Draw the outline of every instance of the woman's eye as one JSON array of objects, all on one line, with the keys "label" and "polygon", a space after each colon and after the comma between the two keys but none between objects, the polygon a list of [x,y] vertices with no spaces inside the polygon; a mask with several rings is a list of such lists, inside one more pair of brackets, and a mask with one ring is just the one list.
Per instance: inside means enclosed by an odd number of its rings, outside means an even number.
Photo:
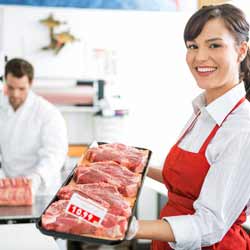
[{"label": "woman's eye", "polygon": [[193,44],[189,44],[188,46],[187,44],[187,49],[197,49],[199,47],[197,45]]},{"label": "woman's eye", "polygon": [[217,48],[222,46],[218,44],[210,44],[210,46],[208,47],[213,48]]}]

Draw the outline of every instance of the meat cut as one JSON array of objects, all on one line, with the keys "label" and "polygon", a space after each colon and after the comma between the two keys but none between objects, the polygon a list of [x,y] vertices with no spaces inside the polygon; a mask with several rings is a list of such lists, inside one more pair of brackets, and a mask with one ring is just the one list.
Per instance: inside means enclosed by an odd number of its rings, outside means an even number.
[{"label": "meat cut", "polygon": [[132,172],[125,167],[122,166],[115,162],[111,161],[106,161],[104,162],[87,163],[79,166],[76,170],[74,177],[76,183],[78,184],[93,183],[104,182],[108,183],[117,187],[120,193],[127,197],[135,197],[141,182],[141,175]]},{"label": "meat cut", "polygon": [[104,219],[99,227],[96,227],[73,216],[68,214],[65,211],[69,200],[58,200],[50,205],[46,212],[42,216],[42,225],[45,229],[54,231],[74,234],[79,235],[85,234],[94,236],[103,237],[118,238],[124,235],[125,231],[126,231],[128,222],[126,217],[113,215],[114,214],[107,213]]},{"label": "meat cut", "polygon": [[118,191],[117,188],[109,184],[105,183],[95,183],[93,184],[87,184],[69,185],[62,187],[59,191],[57,195],[59,199],[63,199],[65,200],[70,199],[73,193],[76,192],[86,198],[89,198],[100,204],[104,207],[108,209],[109,213],[126,217],[127,219],[131,214],[131,210],[129,202],[126,201],[121,195]]},{"label": "meat cut", "polygon": [[108,161],[113,161],[118,163],[126,167],[132,171],[132,172],[141,173],[143,170],[146,164],[147,159],[148,155],[146,150],[140,150],[134,147],[129,146],[119,143],[112,143],[110,144],[104,144],[88,149],[87,153],[85,158],[89,161],[91,162]]},{"label": "meat cut", "polygon": [[19,177],[15,178],[8,178],[0,179],[0,206],[18,206],[25,205],[23,206],[32,205],[32,198],[31,181],[24,177]]}]

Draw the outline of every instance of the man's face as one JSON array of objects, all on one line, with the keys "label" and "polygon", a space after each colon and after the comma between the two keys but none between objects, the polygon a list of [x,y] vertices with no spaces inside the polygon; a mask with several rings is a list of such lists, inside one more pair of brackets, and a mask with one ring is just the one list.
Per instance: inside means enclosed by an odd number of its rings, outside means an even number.
[{"label": "man's face", "polygon": [[9,102],[15,111],[24,103],[27,97],[31,84],[29,81],[28,77],[26,75],[20,78],[15,77],[12,73],[8,73],[6,77],[7,97],[8,95],[9,101]]}]

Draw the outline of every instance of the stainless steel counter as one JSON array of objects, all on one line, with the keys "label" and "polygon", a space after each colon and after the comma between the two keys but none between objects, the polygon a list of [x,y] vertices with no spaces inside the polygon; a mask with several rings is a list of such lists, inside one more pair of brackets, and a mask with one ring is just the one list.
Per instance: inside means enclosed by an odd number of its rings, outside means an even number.
[{"label": "stainless steel counter", "polygon": [[53,237],[46,236],[40,233],[37,229],[34,223],[21,223],[17,224],[4,224],[0,225],[0,239],[1,237],[0,245],[0,249],[5,250],[60,250],[58,245],[54,239]]},{"label": "stainless steel counter", "polygon": [[53,237],[46,236],[40,233],[38,229],[36,228],[35,223],[49,203],[53,197],[51,196],[37,196],[33,205],[31,206],[0,206],[0,232],[1,238],[0,245],[0,249],[9,250],[21,250],[19,249],[32,250],[34,249],[39,250],[59,250],[59,248],[55,241]]},{"label": "stainless steel counter", "polygon": [[27,223],[34,223],[38,219],[53,197],[51,196],[36,196],[34,204],[31,206],[0,206],[0,224],[8,224]]}]

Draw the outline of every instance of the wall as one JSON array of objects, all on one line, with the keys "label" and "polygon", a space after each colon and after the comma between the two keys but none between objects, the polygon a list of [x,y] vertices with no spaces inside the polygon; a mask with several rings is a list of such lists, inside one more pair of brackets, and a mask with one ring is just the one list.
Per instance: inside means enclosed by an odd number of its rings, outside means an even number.
[{"label": "wall", "polygon": [[[176,138],[192,110],[190,103],[191,99],[198,93],[196,86],[185,63],[185,48],[183,40],[183,31],[185,23],[191,13],[179,12],[113,11],[107,10],[103,11],[95,10],[52,8],[10,7],[3,6],[1,12],[3,16],[3,25],[1,33],[2,54],[7,54],[10,58],[18,56],[27,58],[35,65],[36,73],[36,85],[42,81],[54,86],[58,84],[62,87],[73,79],[96,77],[97,72],[91,60],[93,49],[98,48],[111,49],[116,52],[117,60],[115,82],[112,89],[117,89],[122,94],[130,109],[127,125],[127,129],[123,137],[125,142],[135,145],[150,148],[153,152],[153,162],[157,165],[161,165],[165,156],[171,145],[175,142]],[[50,50],[46,52],[39,50],[49,42],[47,28],[40,24],[39,20],[47,17],[52,12],[56,18],[62,21],[67,21],[71,32],[81,41],[66,45],[56,57]],[[79,124],[78,129],[84,130],[84,124]]]},{"label": "wall", "polygon": [[[190,8],[190,0],[184,0],[180,1],[176,0],[149,0],[145,1],[139,0],[125,0],[127,1],[119,0],[114,0],[110,1],[102,0],[93,0],[89,1],[83,0],[77,0],[71,1],[63,0],[57,1],[59,0],[21,0],[23,1],[17,0],[0,0],[0,4],[10,4],[12,5],[19,4],[31,6],[45,6],[70,7],[104,9],[118,9],[141,10],[158,10],[163,11],[165,10],[170,11],[174,11],[178,9],[183,9]],[[193,4],[191,2],[191,7]],[[193,1],[194,2],[197,0]]]},{"label": "wall", "polygon": [[205,5],[218,4],[220,4],[225,3],[230,1],[228,0],[198,0],[198,2],[199,8]]}]

